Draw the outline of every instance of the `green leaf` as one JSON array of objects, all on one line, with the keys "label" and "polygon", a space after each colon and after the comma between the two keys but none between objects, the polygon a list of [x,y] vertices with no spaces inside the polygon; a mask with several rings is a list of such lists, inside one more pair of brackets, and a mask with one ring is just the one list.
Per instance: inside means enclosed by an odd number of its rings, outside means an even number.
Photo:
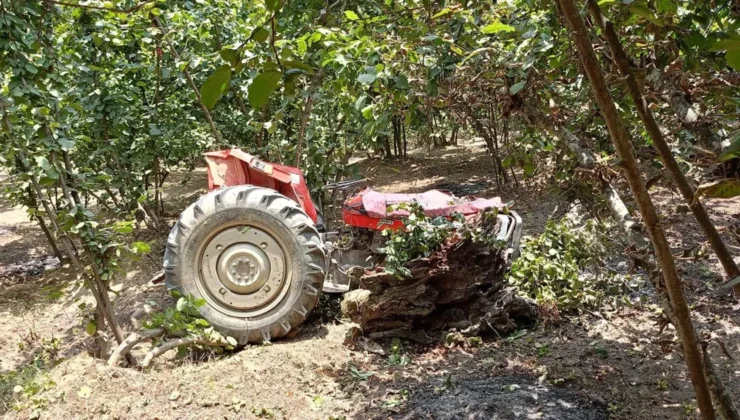
[{"label": "green leaf", "polygon": [[43,156],[37,156],[35,158],[37,165],[43,169],[44,171],[48,173],[54,170],[47,158]]},{"label": "green leaf", "polygon": [[115,228],[114,226],[114,231],[120,234],[128,234],[132,232],[133,232],[133,227],[129,226],[116,226]]},{"label": "green leaf", "polygon": [[403,90],[407,90],[411,87],[409,85],[408,78],[404,75],[398,75],[395,80],[395,84],[396,88]]},{"label": "green leaf", "polygon": [[271,12],[276,11],[280,6],[280,0],[265,0],[265,5],[267,10]]},{"label": "green leaf", "polygon": [[427,80],[427,93],[432,96],[436,96],[438,93],[438,83],[436,79],[432,78]]},{"label": "green leaf", "polygon": [[659,13],[669,15],[675,15],[678,9],[678,5],[677,1],[673,0],[656,0],[656,9]]},{"label": "green leaf", "polygon": [[434,19],[445,16],[453,12],[452,11],[450,8],[445,8],[431,17]]},{"label": "green leaf", "polygon": [[93,336],[94,336],[97,331],[97,326],[95,322],[96,321],[91,321],[86,324],[86,331],[88,335]]},{"label": "green leaf", "polygon": [[255,109],[259,109],[264,105],[268,103],[270,94],[277,88],[278,84],[281,79],[282,75],[278,70],[269,70],[262,73],[255,78],[248,89],[248,99],[251,106]]},{"label": "green leaf", "polygon": [[176,305],[176,310],[181,312],[182,311],[188,306],[187,298],[185,297],[180,297],[177,302]]},{"label": "green leaf", "polygon": [[515,95],[524,88],[526,84],[526,80],[524,81],[522,81],[515,84],[510,87],[510,91],[511,95]]},{"label": "green leaf", "polygon": [[704,195],[713,198],[732,198],[740,195],[740,179],[724,179],[719,181],[699,186],[695,192],[694,201],[698,201],[698,198]]},{"label": "green leaf", "polygon": [[514,32],[515,28],[509,25],[503,23],[499,21],[494,22],[489,24],[485,26],[481,30],[483,34],[493,34],[504,31],[505,32]]},{"label": "green leaf", "polygon": [[731,140],[731,144],[726,148],[721,153],[718,158],[721,161],[726,161],[731,159],[735,157],[740,157],[740,131],[738,131]]},{"label": "green leaf", "polygon": [[359,17],[355,12],[350,10],[346,10],[344,13],[347,18],[352,21],[358,20],[359,18]]},{"label": "green leaf", "polygon": [[725,57],[727,64],[735,70],[740,72],[740,49],[736,49],[732,50],[727,50]]},{"label": "green leaf", "polygon": [[361,95],[356,101],[354,107],[355,105],[355,109],[359,110],[363,108],[366,101],[368,97],[365,95]]},{"label": "green leaf", "polygon": [[238,59],[239,55],[238,51],[234,49],[228,48],[224,48],[219,51],[219,53],[220,57],[226,62],[233,66],[235,65]]},{"label": "green leaf", "polygon": [[75,141],[60,137],[60,138],[57,139],[57,141],[60,145],[63,151],[70,151],[74,146],[75,145]]},{"label": "green leaf", "polygon": [[137,242],[139,241],[131,243],[131,248],[134,253],[141,254],[145,254],[150,252],[151,251],[151,247],[148,243],[144,242]]},{"label": "green leaf", "polygon": [[727,51],[740,50],[740,39],[736,38],[730,38],[728,39],[724,39],[716,41],[711,47],[710,51],[722,51],[726,50]]},{"label": "green leaf", "polygon": [[231,65],[225,64],[216,69],[212,75],[205,81],[200,90],[201,99],[203,104],[209,109],[212,109],[223,94],[228,88],[231,75]]},{"label": "green leaf", "polygon": [[363,371],[358,370],[356,366],[352,365],[351,367],[350,365],[350,372],[353,379],[363,381],[374,375],[374,373],[373,372],[369,372]]},{"label": "green leaf", "polygon": [[[526,161],[523,166],[523,170],[525,175],[528,176],[532,176],[534,173],[536,168],[534,164],[530,161]],[[534,259],[534,256],[532,256],[532,259]]]},{"label": "green leaf", "polygon": [[261,43],[267,40],[269,36],[269,32],[266,28],[262,27],[256,27],[252,32],[250,36],[250,39],[252,39],[260,43]]},{"label": "green leaf", "polygon": [[644,17],[657,26],[663,26],[663,22],[654,15],[652,11],[650,11],[647,7],[640,5],[633,5],[629,7],[629,11],[634,14],[638,16]]},{"label": "green leaf", "polygon": [[231,346],[237,346],[238,342],[237,341],[234,337],[228,336],[227,335],[226,340]]},{"label": "green leaf", "polygon": [[282,62],[283,66],[290,69],[299,69],[304,71],[309,74],[312,74],[316,71],[313,67],[303,62],[295,60],[287,60]]},{"label": "green leaf", "polygon": [[363,108],[361,112],[363,116],[365,119],[369,120],[373,119],[373,113],[374,105],[371,104]]},{"label": "green leaf", "polygon": [[364,73],[358,76],[357,81],[363,84],[369,85],[373,83],[376,79],[376,74]]}]

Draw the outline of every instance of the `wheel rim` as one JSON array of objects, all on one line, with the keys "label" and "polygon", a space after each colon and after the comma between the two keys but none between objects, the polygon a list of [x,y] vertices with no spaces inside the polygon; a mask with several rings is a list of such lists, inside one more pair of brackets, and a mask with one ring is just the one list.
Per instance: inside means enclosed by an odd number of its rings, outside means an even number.
[{"label": "wheel rim", "polygon": [[223,312],[232,315],[241,317],[258,315],[268,311],[280,302],[287,292],[290,279],[290,259],[286,257],[285,246],[268,227],[257,224],[240,224],[223,228],[206,240],[199,253],[198,287],[206,300]]}]

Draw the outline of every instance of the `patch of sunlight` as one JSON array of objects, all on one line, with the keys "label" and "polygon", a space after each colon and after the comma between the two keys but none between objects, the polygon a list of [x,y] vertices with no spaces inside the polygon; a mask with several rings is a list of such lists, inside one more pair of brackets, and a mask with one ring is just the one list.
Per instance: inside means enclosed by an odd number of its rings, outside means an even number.
[{"label": "patch of sunlight", "polygon": [[28,218],[28,216],[25,208],[21,206],[17,206],[6,211],[0,212],[0,220],[2,220],[4,225],[9,225],[25,223],[31,223]]}]

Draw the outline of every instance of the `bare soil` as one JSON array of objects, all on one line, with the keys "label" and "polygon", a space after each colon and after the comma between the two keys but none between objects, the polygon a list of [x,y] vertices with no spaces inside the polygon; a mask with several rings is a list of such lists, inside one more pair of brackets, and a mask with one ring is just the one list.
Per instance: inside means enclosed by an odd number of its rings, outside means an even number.
[{"label": "bare soil", "polygon": [[[522,331],[509,338],[486,337],[480,345],[465,343],[422,346],[402,341],[401,359],[390,358],[391,342],[381,342],[385,355],[349,348],[343,343],[350,325],[336,319],[337,297],[323,296],[321,305],[295,337],[266,346],[251,346],[226,355],[202,354],[178,359],[173,353],[157,360],[151,370],[144,372],[123,367],[111,368],[88,354],[89,340],[85,333],[81,303],[92,303],[69,267],[41,268],[34,261],[47,261],[48,252],[42,232],[26,218],[24,210],[0,202],[0,273],[22,264],[37,267],[30,271],[15,270],[12,279],[0,280],[0,414],[7,418],[51,418],[165,419],[186,418],[395,419],[437,418],[544,419],[679,419],[696,417],[692,390],[673,329],[660,333],[655,321],[657,310],[646,292],[641,303],[612,312],[567,319],[557,325]],[[452,190],[461,195],[500,195],[522,214],[528,235],[540,233],[549,217],[559,217],[571,207],[563,195],[547,187],[545,182],[519,180],[520,186],[499,189],[489,176],[491,166],[480,143],[469,143],[464,146],[413,153],[407,161],[363,160],[357,167],[372,187],[385,191],[406,192],[436,188]],[[740,359],[740,305],[718,287],[723,271],[712,255],[705,259],[682,258],[680,266],[699,329],[728,387],[740,402],[740,367],[729,356]],[[124,330],[134,331],[148,314],[171,303],[163,290],[147,288],[146,283],[159,268],[166,234],[143,233],[137,240],[151,241],[153,250],[149,257],[127,261],[112,294]],[[677,255],[704,243],[703,236],[689,214],[682,213],[680,197],[663,184],[652,189]],[[166,186],[167,211],[178,212],[206,190],[205,173],[201,168],[190,174],[175,174]],[[711,200],[706,204],[734,255],[740,256],[740,246],[732,224],[740,221],[740,200]],[[40,388],[31,396],[13,392],[14,387],[33,384]],[[622,260],[616,251],[615,264]]]}]

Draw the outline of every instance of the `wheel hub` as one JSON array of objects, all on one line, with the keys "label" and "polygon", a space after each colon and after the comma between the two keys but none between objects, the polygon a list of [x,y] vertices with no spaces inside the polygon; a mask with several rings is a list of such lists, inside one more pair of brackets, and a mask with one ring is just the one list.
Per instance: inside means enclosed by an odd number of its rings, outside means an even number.
[{"label": "wheel hub", "polygon": [[288,279],[285,254],[280,243],[262,227],[241,225],[225,229],[213,237],[202,250],[200,284],[210,297],[223,307],[241,312],[248,311],[250,316],[262,313],[274,306],[287,291],[286,279]]},{"label": "wheel hub", "polygon": [[256,245],[249,243],[237,243],[230,246],[224,250],[218,258],[217,269],[217,274],[220,281],[232,292],[241,294],[252,293],[262,288],[269,279],[271,269],[268,257],[264,251]]}]

